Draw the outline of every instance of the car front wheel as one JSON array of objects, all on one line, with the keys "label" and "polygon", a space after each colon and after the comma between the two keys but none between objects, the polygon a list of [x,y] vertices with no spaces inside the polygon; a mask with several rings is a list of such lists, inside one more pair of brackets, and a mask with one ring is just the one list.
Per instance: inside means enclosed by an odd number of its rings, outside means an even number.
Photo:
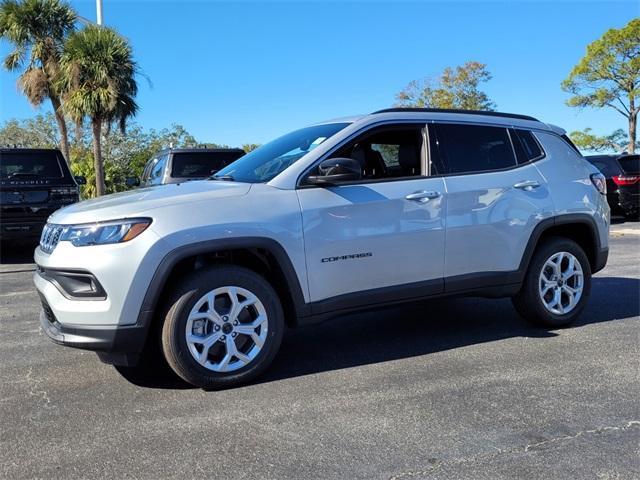
[{"label": "car front wheel", "polygon": [[280,345],[284,328],[283,311],[277,294],[264,278],[249,269],[233,266],[216,266],[197,271],[185,279],[174,293],[162,330],[162,349],[167,362],[178,375],[191,384],[205,388],[225,388],[248,382],[264,371],[272,361]]}]

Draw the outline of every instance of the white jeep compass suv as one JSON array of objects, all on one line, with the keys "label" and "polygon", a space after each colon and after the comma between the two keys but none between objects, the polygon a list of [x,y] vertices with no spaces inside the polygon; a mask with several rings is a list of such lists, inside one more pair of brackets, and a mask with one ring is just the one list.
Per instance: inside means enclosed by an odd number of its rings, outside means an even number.
[{"label": "white jeep compass suv", "polygon": [[157,351],[180,377],[197,386],[216,388],[247,382],[265,370],[278,350],[285,326],[294,327],[357,309],[369,309],[392,303],[444,296],[512,297],[515,308],[526,319],[551,328],[568,324],[583,311],[591,290],[591,274],[603,268],[607,260],[609,219],[604,177],[580,155],[561,129],[524,115],[425,109],[390,109],[359,117],[324,122],[286,134],[232,163],[207,180],[150,187],[82,202],[60,210],[50,216],[35,254],[35,284],[42,297],[41,327],[55,343],[96,351],[102,360],[124,369],[141,369],[158,364],[148,356]]}]

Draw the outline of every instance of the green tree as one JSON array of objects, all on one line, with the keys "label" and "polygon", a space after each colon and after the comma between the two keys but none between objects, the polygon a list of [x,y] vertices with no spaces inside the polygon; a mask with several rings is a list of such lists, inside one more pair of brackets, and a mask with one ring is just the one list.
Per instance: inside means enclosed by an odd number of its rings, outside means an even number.
[{"label": "green tree", "polygon": [[134,98],[137,93],[136,66],[129,43],[112,29],[100,27],[91,26],[70,35],[65,44],[60,63],[60,90],[64,92],[63,99],[65,110],[76,123],[81,124],[85,118],[89,119],[92,133],[96,189],[96,195],[100,196],[106,192],[101,140],[104,127],[116,122],[124,133],[126,121],[136,113],[137,107]]},{"label": "green tree", "polygon": [[66,36],[73,31],[77,13],[66,3],[58,0],[3,0],[0,4],[0,37],[13,44],[14,49],[3,59],[6,70],[13,71],[25,67],[18,80],[18,86],[34,106],[39,106],[48,98],[51,102],[60,133],[61,150],[67,161],[70,161],[69,145],[66,122],[60,98],[60,92],[56,85],[56,80],[59,70],[59,62],[63,43]]},{"label": "green tree", "polygon": [[13,119],[6,122],[0,129],[0,145],[15,145],[34,148],[58,148],[60,141],[60,136],[55,117],[51,112],[44,115],[37,115],[36,117],[20,121]]},{"label": "green tree", "polygon": [[464,65],[453,68],[447,67],[436,80],[431,79],[415,80],[411,82],[400,92],[396,95],[397,105],[405,107],[418,107],[473,110],[486,110],[491,111],[495,109],[495,103],[491,101],[486,93],[480,90],[480,84],[489,81],[492,77],[484,64],[474,61],[468,61]]},{"label": "green tree", "polygon": [[628,137],[626,133],[623,129],[617,129],[612,134],[603,136],[593,134],[591,128],[585,128],[584,130],[571,132],[569,135],[571,139],[578,148],[582,150],[599,151],[607,151],[612,150],[616,152],[623,152],[628,144]]},{"label": "green tree", "polygon": [[600,38],[589,44],[585,55],[562,83],[562,88],[573,95],[567,102],[568,106],[577,107],[612,108],[628,119],[628,153],[635,153],[637,118],[640,107],[639,97],[640,91],[640,18],[636,18],[620,29],[610,29]]},{"label": "green tree", "polygon": [[261,144],[248,143],[247,144],[243,144],[241,148],[246,152],[244,153],[249,153],[254,150],[258,148],[260,145]]},{"label": "green tree", "polygon": [[[126,177],[140,177],[144,167],[151,157],[171,144],[177,148],[191,146],[198,144],[195,138],[181,125],[173,124],[169,128],[144,130],[140,125],[133,123],[128,125],[125,134],[115,127],[103,126],[101,140],[106,192],[110,193],[127,190]],[[55,148],[59,142],[58,133],[55,119],[52,113],[22,120],[12,119],[0,126],[0,145],[9,144],[16,144],[38,148]],[[70,134],[70,165],[74,175],[84,175],[87,179],[87,185],[82,186],[82,198],[96,197],[95,173],[92,150],[92,135],[86,128]]]}]

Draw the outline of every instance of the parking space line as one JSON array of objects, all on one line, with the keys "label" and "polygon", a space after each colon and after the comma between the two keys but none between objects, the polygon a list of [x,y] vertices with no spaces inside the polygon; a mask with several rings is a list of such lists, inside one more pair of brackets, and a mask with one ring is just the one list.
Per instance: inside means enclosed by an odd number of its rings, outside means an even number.
[{"label": "parking space line", "polygon": [[37,293],[33,290],[28,290],[26,291],[21,291],[5,293],[0,294],[0,297],[9,297],[23,295],[29,294],[33,294]]}]

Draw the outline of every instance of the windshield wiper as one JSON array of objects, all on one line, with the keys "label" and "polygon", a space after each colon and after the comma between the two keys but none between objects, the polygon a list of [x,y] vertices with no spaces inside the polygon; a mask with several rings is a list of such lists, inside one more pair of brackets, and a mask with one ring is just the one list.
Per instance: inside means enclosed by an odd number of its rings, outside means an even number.
[{"label": "windshield wiper", "polygon": [[233,176],[228,174],[226,175],[220,175],[222,176],[214,175],[208,178],[211,180],[218,180],[229,181],[233,181],[235,180]]}]

